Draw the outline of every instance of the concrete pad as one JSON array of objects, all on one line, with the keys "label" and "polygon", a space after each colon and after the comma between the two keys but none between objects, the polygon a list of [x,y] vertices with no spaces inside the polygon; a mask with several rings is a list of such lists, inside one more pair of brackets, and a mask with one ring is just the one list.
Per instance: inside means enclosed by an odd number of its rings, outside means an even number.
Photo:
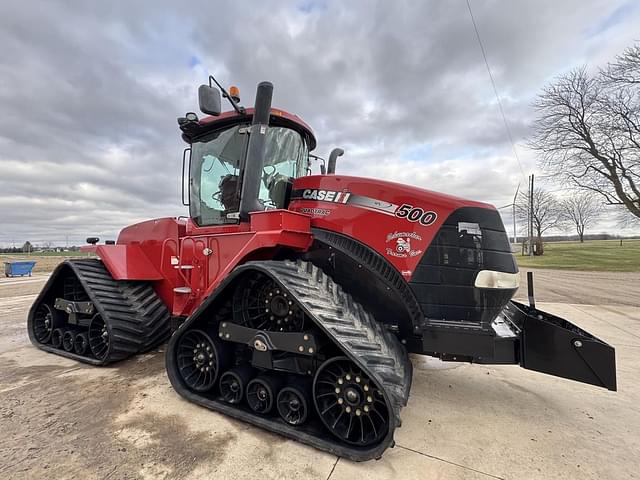
[{"label": "concrete pad", "polygon": [[635,307],[540,304],[540,308],[564,317],[616,346],[619,392],[613,392],[525,370],[515,366],[486,366],[449,363],[414,355],[414,378],[409,406],[402,411],[403,426],[396,433],[397,448],[388,450],[380,460],[357,464],[307,447],[187,402],[174,392],[165,375],[162,349],[107,368],[95,368],[40,351],[29,344],[25,331],[26,313],[34,297],[0,299],[0,321],[0,478],[22,479],[43,478],[97,479],[282,478],[336,479],[371,478],[508,478],[637,478],[640,474],[640,347],[640,314]]},{"label": "concrete pad", "polygon": [[474,480],[487,480],[497,477],[471,469],[400,447],[395,448],[387,451],[381,460],[369,462],[365,464],[351,462],[344,459],[339,460],[330,478],[332,480],[352,480],[360,478],[370,480],[396,479],[409,480],[463,479]]},{"label": "concrete pad", "polygon": [[[398,444],[452,462],[505,478],[636,478],[640,464],[637,454],[640,449],[640,375],[638,369],[639,347],[618,347],[617,352],[619,392],[611,392],[598,388],[525,370],[515,366],[485,366],[464,364],[443,369],[441,362],[423,357],[414,357],[414,378],[409,406],[402,412],[403,426],[396,434]],[[602,321],[599,327],[603,337],[608,336],[612,328]]]}]

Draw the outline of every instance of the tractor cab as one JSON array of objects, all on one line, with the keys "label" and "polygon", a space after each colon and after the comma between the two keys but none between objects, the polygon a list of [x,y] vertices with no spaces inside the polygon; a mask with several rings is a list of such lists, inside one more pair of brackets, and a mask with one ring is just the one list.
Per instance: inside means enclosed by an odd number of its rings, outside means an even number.
[{"label": "tractor cab", "polygon": [[[239,106],[239,92],[232,87],[232,94],[222,93],[235,106],[233,111],[220,113],[220,94],[213,86],[202,85],[199,92],[201,110],[210,115],[200,120],[194,112],[177,119],[184,138],[191,146],[185,150],[185,159],[189,158],[188,179],[188,203],[191,217],[197,226],[209,226],[235,224],[248,219],[248,212],[275,209],[287,209],[294,180],[307,174],[309,170],[309,153],[316,145],[316,140],[310,128],[299,117],[280,110],[270,108],[270,97],[263,120],[257,118],[256,109],[246,109]],[[271,96],[269,91],[262,95]]]}]

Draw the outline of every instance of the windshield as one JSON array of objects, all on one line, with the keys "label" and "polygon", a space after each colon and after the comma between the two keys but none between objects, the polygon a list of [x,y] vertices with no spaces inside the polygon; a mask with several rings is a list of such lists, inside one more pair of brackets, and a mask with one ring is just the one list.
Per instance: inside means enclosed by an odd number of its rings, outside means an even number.
[{"label": "windshield", "polygon": [[[237,223],[240,200],[241,183],[240,170],[245,157],[249,138],[247,125],[237,125],[227,129],[215,131],[193,142],[192,146],[190,172],[190,213],[195,222],[200,226]],[[270,127],[267,134],[265,166],[263,167],[259,198],[260,203],[266,208],[285,208],[288,202],[293,179],[306,173],[308,165],[308,153],[305,142],[296,131],[281,127]]]}]

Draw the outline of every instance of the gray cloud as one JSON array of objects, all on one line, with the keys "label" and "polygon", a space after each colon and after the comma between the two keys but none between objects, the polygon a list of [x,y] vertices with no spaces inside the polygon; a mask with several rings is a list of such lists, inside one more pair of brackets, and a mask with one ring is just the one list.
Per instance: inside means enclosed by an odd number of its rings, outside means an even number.
[{"label": "gray cloud", "polygon": [[[509,202],[522,173],[512,153],[480,53],[465,2],[348,2],[307,0],[262,2],[191,2],[188,8],[174,2],[139,3],[135,2],[14,2],[4,5],[0,28],[0,227],[0,244],[28,240],[79,241],[90,233],[114,238],[121,226],[147,218],[187,213],[180,203],[180,157],[183,146],[174,118],[196,107],[196,88],[211,71],[226,83],[240,85],[244,103],[251,104],[256,83],[267,78],[275,83],[275,104],[302,116],[317,131],[320,155],[339,144],[348,150],[339,167],[342,172],[389,179],[503,205]],[[543,84],[562,71],[582,63],[602,63],[636,39],[640,9],[631,3],[603,1],[578,2],[472,1],[472,5],[514,138],[519,144],[528,135],[532,114],[530,102]],[[527,174],[536,164],[530,151],[517,147]]]}]

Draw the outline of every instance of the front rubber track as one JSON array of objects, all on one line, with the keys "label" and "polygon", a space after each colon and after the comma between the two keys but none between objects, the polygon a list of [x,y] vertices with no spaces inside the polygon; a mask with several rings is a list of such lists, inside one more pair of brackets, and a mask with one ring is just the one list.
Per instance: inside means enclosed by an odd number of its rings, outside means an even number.
[{"label": "front rubber track", "polygon": [[[40,349],[89,364],[101,366],[125,359],[135,354],[145,352],[163,343],[170,335],[170,314],[166,307],[148,282],[115,280],[100,259],[71,259],[63,262],[55,269],[31,308],[28,317],[28,331],[31,342]],[[69,274],[69,269],[77,278],[97,311],[102,317],[108,330],[110,341],[109,350],[104,359],[100,360],[90,354],[80,355],[37,342],[33,332],[33,318],[38,305],[42,302],[53,304],[56,294],[52,292],[57,283]]]},{"label": "front rubber track", "polygon": [[[411,382],[411,364],[406,351],[395,336],[382,327],[369,313],[327,275],[309,262],[273,261],[247,262],[234,270],[210,298],[204,302],[173,336],[169,343],[165,360],[169,379],[178,393],[187,399],[201,405],[339,456],[356,461],[364,461],[380,457],[387,448],[393,445],[394,429],[400,425],[400,408],[406,404]],[[389,431],[379,443],[366,447],[359,447],[343,443],[330,435],[314,435],[280,421],[253,414],[239,409],[234,406],[187,389],[178,372],[175,349],[180,338],[200,317],[233,280],[244,273],[259,272],[270,277],[283,289],[293,296],[305,312],[342,352],[381,387],[389,413]]]}]

